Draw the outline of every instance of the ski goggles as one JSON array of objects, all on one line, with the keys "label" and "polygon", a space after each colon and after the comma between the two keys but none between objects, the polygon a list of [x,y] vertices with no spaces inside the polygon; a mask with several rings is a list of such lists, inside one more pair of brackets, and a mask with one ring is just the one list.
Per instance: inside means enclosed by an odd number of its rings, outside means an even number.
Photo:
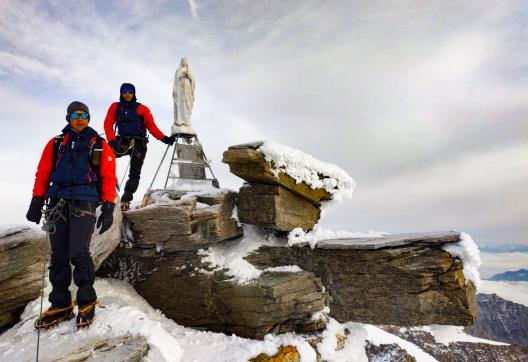
[{"label": "ski goggles", "polygon": [[90,115],[87,113],[77,114],[79,113],[73,113],[70,115],[70,119],[76,119],[83,118],[81,119],[86,120],[90,118]]},{"label": "ski goggles", "polygon": [[126,88],[128,89],[122,89],[124,90],[120,93],[123,94],[134,94],[134,93],[133,89]]}]

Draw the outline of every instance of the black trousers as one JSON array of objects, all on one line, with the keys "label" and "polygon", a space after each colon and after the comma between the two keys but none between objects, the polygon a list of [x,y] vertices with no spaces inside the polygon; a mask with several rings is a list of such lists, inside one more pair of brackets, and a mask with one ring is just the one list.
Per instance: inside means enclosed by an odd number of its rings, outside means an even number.
[{"label": "black trousers", "polygon": [[125,185],[123,197],[122,195],[121,199],[122,202],[130,202],[133,198],[133,194],[136,192],[139,185],[140,177],[143,164],[146,155],[147,149],[145,140],[135,139],[135,145],[133,148],[129,149],[126,155],[130,155],[131,158],[128,179]]},{"label": "black trousers", "polygon": [[[96,300],[97,296],[93,286],[95,279],[95,269],[89,251],[90,240],[95,227],[95,211],[97,206],[96,202],[82,201],[66,201],[60,215],[55,224],[55,231],[50,233],[51,253],[51,259],[49,269],[49,278],[52,285],[52,291],[49,296],[50,303],[56,307],[68,307],[71,303],[71,294],[69,290],[72,277],[70,263],[74,265],[73,279],[78,288],[76,297],[78,306],[86,305]],[[50,206],[54,205],[53,201]]]}]

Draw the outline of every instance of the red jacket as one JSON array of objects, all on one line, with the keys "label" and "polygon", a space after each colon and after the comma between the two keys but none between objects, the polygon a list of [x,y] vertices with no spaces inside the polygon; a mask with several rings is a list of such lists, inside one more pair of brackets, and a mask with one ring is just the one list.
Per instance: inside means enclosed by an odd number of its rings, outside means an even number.
[{"label": "red jacket", "polygon": [[[99,170],[99,176],[101,180],[101,197],[103,202],[114,202],[116,197],[116,183],[117,185],[115,156],[113,151],[107,143],[103,140],[102,142],[103,148]],[[33,196],[46,197],[46,192],[50,184],[50,178],[53,167],[53,157],[55,138],[52,138],[46,145],[43,152],[37,169],[33,192]]]},{"label": "red jacket", "polygon": [[[164,136],[164,135],[155,124],[152,114],[148,107],[142,104],[139,104],[137,110],[138,115],[142,116],[147,129],[156,139],[161,140]],[[106,136],[108,141],[112,141],[116,140],[116,136],[113,129],[116,121],[115,116],[116,112],[119,102],[113,102],[109,108],[104,122],[104,127]]]}]

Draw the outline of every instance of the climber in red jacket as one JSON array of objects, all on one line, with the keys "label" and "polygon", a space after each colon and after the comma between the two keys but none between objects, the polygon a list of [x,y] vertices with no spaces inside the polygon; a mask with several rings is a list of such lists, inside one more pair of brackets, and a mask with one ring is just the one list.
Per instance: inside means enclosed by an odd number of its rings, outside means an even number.
[{"label": "climber in red jacket", "polygon": [[100,235],[109,229],[113,222],[113,213],[116,194],[115,157],[112,150],[94,129],[88,126],[90,119],[89,109],[85,104],[75,101],[68,106],[66,118],[68,125],[62,130],[62,134],[51,139],[45,147],[38,165],[31,204],[26,216],[27,220],[39,224],[45,200],[49,199],[46,215],[51,247],[51,259],[49,269],[49,279],[53,287],[48,299],[52,305],[35,322],[35,329],[47,328],[74,317],[72,300],[69,288],[72,276],[70,263],[74,265],[73,278],[78,288],[76,298],[78,306],[77,324],[79,328],[89,326],[95,318],[96,293],[93,287],[95,279],[95,270],[89,250],[89,245],[95,225],[95,212],[98,205],[102,203],[101,214],[97,220]]},{"label": "climber in red jacket", "polygon": [[[130,165],[129,177],[124,189],[124,193],[121,199],[121,206],[122,210],[128,210],[130,202],[139,185],[141,171],[147,150],[147,130],[157,139],[168,145],[172,145],[175,140],[174,136],[165,136],[158,128],[148,107],[138,102],[136,98],[134,85],[129,83],[123,83],[120,88],[120,101],[112,103],[108,110],[104,123],[104,128],[108,142],[114,151],[117,158],[129,154],[131,158]],[[115,126],[118,132],[118,136],[115,135],[114,128]]]}]

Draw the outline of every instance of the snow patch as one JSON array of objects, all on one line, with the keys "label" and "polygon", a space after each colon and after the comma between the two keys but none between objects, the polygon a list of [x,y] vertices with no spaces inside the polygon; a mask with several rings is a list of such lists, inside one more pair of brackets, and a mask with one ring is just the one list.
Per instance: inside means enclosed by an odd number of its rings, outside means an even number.
[{"label": "snow patch", "polygon": [[336,201],[341,201],[352,197],[353,190],[355,186],[355,182],[346,171],[333,164],[322,162],[303,152],[275,142],[265,142],[256,150],[264,154],[266,161],[272,163],[272,171],[276,177],[281,172],[288,174],[298,183],[304,182],[313,189],[323,188],[332,195],[332,199]]},{"label": "snow patch", "polygon": [[244,225],[239,221],[238,214],[238,209],[236,205],[233,208],[231,216],[232,219],[236,220],[237,224],[238,227],[242,227]]},{"label": "snow patch", "polygon": [[322,334],[322,341],[317,345],[317,349],[321,355],[321,359],[326,361],[341,362],[355,361],[360,362],[367,362],[368,360],[365,350],[366,340],[368,336],[368,331],[359,324],[353,328],[346,328],[348,329],[346,341],[344,347],[340,350],[336,351],[337,343],[337,334],[345,336],[345,326],[341,324],[332,318],[328,318],[326,330]]},{"label": "snow patch", "polygon": [[481,265],[480,252],[478,247],[472,239],[470,235],[462,232],[460,237],[460,241],[456,243],[447,243],[441,248],[453,256],[458,257],[463,263],[463,272],[466,284],[470,279],[478,290],[481,284],[480,275],[478,269]]},{"label": "snow patch", "polygon": [[441,325],[430,325],[428,326],[412,328],[410,329],[421,330],[430,333],[434,338],[437,343],[440,343],[445,345],[449,345],[450,343],[459,342],[484,343],[495,345],[509,345],[506,343],[498,342],[484,339],[476,337],[466,334],[463,330],[464,327],[457,326]]},{"label": "snow patch", "polygon": [[318,241],[334,239],[343,239],[366,238],[378,238],[389,234],[388,233],[376,231],[360,232],[338,231],[326,230],[316,225],[313,230],[309,232],[305,232],[302,228],[294,228],[288,235],[288,244],[290,247],[296,244],[308,243],[312,249],[315,247]]},{"label": "snow patch", "polygon": [[264,245],[282,246],[274,237],[263,232],[254,226],[249,225],[244,228],[244,236],[232,242],[225,242],[219,245],[213,246],[205,250],[200,248],[197,255],[203,255],[202,263],[209,263],[214,272],[224,270],[227,276],[231,276],[233,280],[240,284],[246,283],[260,276],[263,272],[245,260],[244,257]]},{"label": "snow patch", "polygon": [[292,273],[301,272],[302,270],[299,266],[295,265],[285,265],[287,266],[270,267],[265,269],[264,271],[267,272],[287,272]]},{"label": "snow patch", "polygon": [[327,306],[326,306],[320,311],[316,312],[312,314],[311,319],[316,321],[319,320],[324,319],[326,320],[328,315],[330,312],[330,308]]}]

